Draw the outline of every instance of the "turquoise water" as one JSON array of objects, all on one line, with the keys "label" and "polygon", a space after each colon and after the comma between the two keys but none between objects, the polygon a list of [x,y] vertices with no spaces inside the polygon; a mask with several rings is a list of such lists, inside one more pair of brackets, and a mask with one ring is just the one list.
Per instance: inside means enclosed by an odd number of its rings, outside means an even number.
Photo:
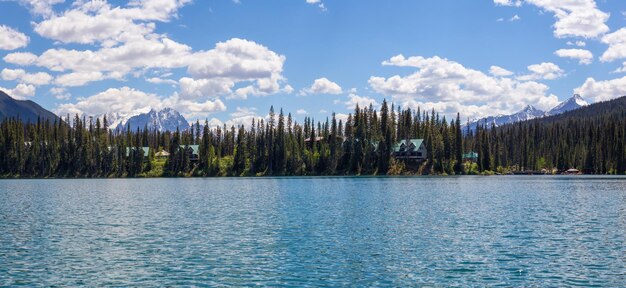
[{"label": "turquoise water", "polygon": [[136,179],[90,180],[0,180],[0,285],[119,286],[225,285],[322,286],[623,286],[626,282],[626,177],[587,177],[505,176],[500,177],[384,178]]}]

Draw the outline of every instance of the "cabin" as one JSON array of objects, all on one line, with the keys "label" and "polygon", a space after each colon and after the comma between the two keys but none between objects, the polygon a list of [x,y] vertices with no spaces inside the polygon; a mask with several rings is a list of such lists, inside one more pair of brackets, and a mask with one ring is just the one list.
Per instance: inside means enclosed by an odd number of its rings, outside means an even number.
[{"label": "cabin", "polygon": [[[139,150],[138,151],[143,153],[144,158],[148,158],[150,152],[150,148],[148,147],[138,147]],[[129,157],[131,149],[133,150],[137,149],[134,147],[126,147],[126,151],[125,156],[128,157]]]},{"label": "cabin", "polygon": [[157,159],[161,159],[162,160],[167,159],[170,155],[170,153],[164,150],[160,150],[162,151],[156,153],[155,156]]},{"label": "cabin", "polygon": [[470,152],[466,153],[465,152],[462,156],[463,161],[467,161],[476,162],[478,161],[479,154],[473,151]]},{"label": "cabin", "polygon": [[199,159],[199,145],[186,145],[181,148],[184,148],[189,154],[189,158],[191,162],[197,162]]},{"label": "cabin", "polygon": [[412,159],[421,161],[426,160],[427,156],[427,152],[424,141],[423,139],[408,139],[397,142],[392,148],[392,154],[394,158],[399,159]]}]

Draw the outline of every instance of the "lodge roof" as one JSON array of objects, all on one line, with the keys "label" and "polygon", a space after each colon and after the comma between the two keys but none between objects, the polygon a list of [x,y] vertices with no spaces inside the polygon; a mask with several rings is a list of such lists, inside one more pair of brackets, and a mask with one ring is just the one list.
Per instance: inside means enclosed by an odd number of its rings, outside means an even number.
[{"label": "lodge roof", "polygon": [[411,147],[409,146],[412,144],[414,145],[415,149],[419,149],[419,147],[423,144],[424,140],[425,139],[409,139],[408,141],[406,140],[402,140],[393,145],[392,150],[394,152],[399,152],[404,144],[405,148],[407,146]]}]

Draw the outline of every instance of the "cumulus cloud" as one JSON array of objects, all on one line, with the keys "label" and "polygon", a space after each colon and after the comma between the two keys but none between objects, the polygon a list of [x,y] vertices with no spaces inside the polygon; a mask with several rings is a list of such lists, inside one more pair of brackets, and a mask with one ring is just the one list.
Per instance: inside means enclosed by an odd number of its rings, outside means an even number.
[{"label": "cumulus cloud", "polygon": [[97,71],[93,71],[89,72],[77,72],[69,73],[58,76],[55,80],[55,84],[66,87],[71,87],[82,86],[88,83],[105,79],[105,76],[101,72]]},{"label": "cumulus cloud", "polygon": [[[217,43],[214,49],[207,51],[195,53],[192,57],[187,70],[196,82],[201,81],[199,87],[204,87],[209,83],[212,87],[218,81],[222,87],[228,86],[227,92],[233,97],[244,99],[249,95],[262,96],[273,94],[279,92],[284,79],[282,75],[283,67],[286,57],[278,54],[255,42],[243,39],[234,38],[227,41]],[[230,91],[235,83],[249,83],[245,86],[234,91]]]},{"label": "cumulus cloud", "polygon": [[622,59],[626,58],[626,28],[622,28],[614,32],[606,35],[602,37],[601,41],[609,46],[607,50],[603,54],[599,59],[603,62],[610,62],[618,59]]},{"label": "cumulus cloud", "polygon": [[532,73],[518,77],[518,79],[523,81],[534,80],[552,80],[560,78],[564,75],[564,71],[557,65],[553,63],[549,62],[542,62],[544,63],[530,65],[526,68]]},{"label": "cumulus cloud", "polygon": [[555,95],[547,94],[549,87],[544,84],[505,77],[491,77],[480,71],[465,67],[458,63],[438,56],[427,58],[416,56],[407,58],[402,55],[397,55],[381,63],[386,66],[394,66],[415,67],[418,71],[406,76],[396,75],[388,78],[372,76],[368,81],[373,90],[384,95],[392,97],[393,101],[409,107],[433,108],[442,113],[452,115],[461,112],[467,117],[479,117],[496,114],[514,112],[530,104],[542,109],[548,109],[559,103]]},{"label": "cumulus cloud", "polygon": [[343,103],[345,104],[347,109],[355,109],[357,105],[361,108],[364,108],[369,107],[370,104],[375,107],[379,107],[379,103],[374,99],[369,97],[356,95],[358,94],[351,93],[348,97],[348,101],[347,101]]},{"label": "cumulus cloud", "polygon": [[341,86],[334,82],[324,77],[315,80],[311,86],[311,87],[300,90],[300,95],[321,94],[330,94],[335,95],[343,93]]},{"label": "cumulus cloud", "polygon": [[4,25],[0,25],[0,50],[12,50],[24,47],[28,45],[29,41],[29,37],[22,33],[10,27]]},{"label": "cumulus cloud", "polygon": [[234,126],[236,127],[242,125],[249,127],[251,124],[253,119],[257,121],[264,118],[257,114],[257,109],[252,107],[236,107],[236,110],[229,114],[231,118],[224,123],[228,127]]},{"label": "cumulus cloud", "polygon": [[54,5],[65,2],[65,0],[17,0],[20,4],[28,8],[32,14],[45,17],[49,17],[54,14],[53,7]]},{"label": "cumulus cloud", "polygon": [[36,86],[49,84],[52,79],[52,76],[45,72],[29,73],[22,69],[12,69],[4,68],[0,73],[1,79],[9,81],[17,81],[21,83],[36,85]]},{"label": "cumulus cloud", "polygon": [[63,116],[69,113],[71,115],[77,114],[80,115],[98,115],[114,111],[123,114],[130,114],[139,111],[149,111],[151,107],[157,109],[161,107],[161,100],[157,95],[148,93],[128,87],[110,88],[97,94],[87,97],[79,98],[77,103],[60,104],[55,110],[56,113]]},{"label": "cumulus cloud", "polygon": [[554,54],[560,57],[566,58],[570,58],[578,60],[579,64],[583,64],[586,65],[591,64],[593,59],[593,55],[589,50],[581,49],[560,49],[554,52]]},{"label": "cumulus cloud", "polygon": [[[556,20],[554,26],[554,34],[556,38],[572,37],[595,38],[609,31],[609,27],[606,24],[609,18],[609,14],[598,9],[594,0],[570,0],[566,1],[558,0],[526,0],[525,2],[536,6],[546,11],[553,13]],[[502,0],[494,0],[495,5],[510,6],[521,6],[522,1]]]},{"label": "cumulus cloud", "polygon": [[12,89],[1,87],[0,88],[1,91],[3,91],[12,97],[19,100],[24,100],[35,95],[36,91],[36,87],[33,85],[20,83],[16,87]]},{"label": "cumulus cloud", "polygon": [[69,100],[71,97],[71,95],[65,88],[61,87],[54,87],[50,89],[50,93],[55,96],[56,99],[63,100]]},{"label": "cumulus cloud", "polygon": [[[284,84],[283,67],[286,57],[252,41],[236,38],[217,43],[213,49],[194,52],[190,46],[172,40],[165,34],[156,34],[156,23],[167,22],[176,17],[178,9],[191,1],[187,0],[132,0],[122,6],[115,6],[105,1],[76,1],[67,10],[60,13],[49,13],[39,22],[32,23],[35,32],[60,44],[86,44],[94,46],[85,50],[82,46],[56,47],[45,51],[39,55],[28,53],[12,53],[4,57],[5,62],[18,65],[42,67],[60,73],[53,82],[60,87],[76,87],[107,79],[125,80],[126,76],[141,77],[152,72],[186,67],[188,75],[176,81],[165,76],[146,78],[147,83],[179,85],[179,91],[173,95],[162,99],[161,104],[180,109],[183,114],[197,116],[201,113],[226,110],[219,96],[244,99],[251,95],[262,96],[278,93],[293,93],[293,87]],[[73,106],[58,106],[59,111],[80,110],[93,116],[88,102],[79,102]],[[132,91],[128,89],[106,90],[105,95],[137,94],[142,91]],[[84,99],[98,99],[105,96],[95,95]],[[28,5],[36,6],[30,1]]]},{"label": "cumulus cloud", "polygon": [[301,115],[306,115],[307,113],[308,112],[304,109],[298,109],[296,112],[296,114]]},{"label": "cumulus cloud", "polygon": [[177,85],[178,83],[178,82],[172,79],[167,79],[156,77],[152,77],[150,78],[146,78],[145,80],[150,83],[155,84],[164,84]]},{"label": "cumulus cloud", "polygon": [[521,17],[516,14],[510,18],[509,21],[511,22],[521,20]]},{"label": "cumulus cloud", "polygon": [[574,90],[574,92],[583,96],[589,99],[592,99],[596,102],[609,100],[623,96],[626,96],[626,75],[625,77],[609,80],[601,81],[597,81],[593,78],[587,78],[585,82],[579,87]]},{"label": "cumulus cloud", "polygon": [[503,76],[508,76],[513,75],[513,72],[512,72],[501,67],[495,65],[490,67],[489,73],[493,75],[494,76],[502,77]]},{"label": "cumulus cloud", "polygon": [[75,114],[93,116],[101,115],[113,111],[121,115],[131,115],[143,112],[147,112],[151,109],[173,108],[179,111],[187,118],[191,120],[203,118],[213,112],[226,110],[226,106],[220,99],[201,101],[193,101],[182,99],[175,93],[169,97],[165,98],[160,97],[156,94],[148,93],[133,88],[125,87],[120,88],[111,88],[97,94],[87,97],[79,98],[76,103],[59,104],[55,110],[58,115]]},{"label": "cumulus cloud", "polygon": [[33,29],[41,36],[65,43],[95,44],[100,43],[105,46],[111,46],[121,42],[127,42],[133,39],[140,38],[153,32],[155,25],[152,21],[166,22],[174,15],[178,9],[190,1],[186,0],[134,0],[129,2],[128,7],[113,7],[105,1],[98,1],[76,2],[73,9],[67,10],[61,15],[55,16],[35,24]]},{"label": "cumulus cloud", "polygon": [[24,66],[30,65],[34,63],[38,58],[36,55],[28,52],[14,52],[16,53],[11,53],[6,55],[3,59],[5,62],[17,65]]}]

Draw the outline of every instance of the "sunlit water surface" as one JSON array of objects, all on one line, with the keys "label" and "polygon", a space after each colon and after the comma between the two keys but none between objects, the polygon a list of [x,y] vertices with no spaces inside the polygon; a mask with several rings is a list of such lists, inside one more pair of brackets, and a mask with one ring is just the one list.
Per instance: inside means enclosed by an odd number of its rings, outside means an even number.
[{"label": "sunlit water surface", "polygon": [[382,178],[283,178],[181,179],[49,180],[0,180],[0,285],[117,286],[227,285],[318,286],[622,286],[626,285],[626,178],[614,177],[504,177]]}]

